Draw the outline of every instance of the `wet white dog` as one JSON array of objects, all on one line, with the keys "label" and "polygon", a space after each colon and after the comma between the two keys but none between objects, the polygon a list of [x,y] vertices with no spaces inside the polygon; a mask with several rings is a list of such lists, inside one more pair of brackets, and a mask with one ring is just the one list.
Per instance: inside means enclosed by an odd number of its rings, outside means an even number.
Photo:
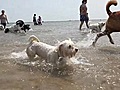
[{"label": "wet white dog", "polygon": [[103,22],[98,22],[100,23],[90,24],[89,27],[90,28],[92,33],[102,32],[101,31],[102,27],[106,24]]},{"label": "wet white dog", "polygon": [[66,58],[70,58],[74,56],[76,56],[74,55],[78,52],[78,48],[74,46],[76,45],[70,40],[66,40],[59,43],[58,45],[54,46],[49,45],[45,43],[41,42],[40,41],[36,36],[32,35],[33,36],[30,36],[29,40],[29,44],[26,50],[26,52],[30,60],[33,60],[35,57],[37,55],[45,60],[46,60],[46,62],[51,64],[54,68],[60,68],[64,66],[65,64],[66,66]]}]

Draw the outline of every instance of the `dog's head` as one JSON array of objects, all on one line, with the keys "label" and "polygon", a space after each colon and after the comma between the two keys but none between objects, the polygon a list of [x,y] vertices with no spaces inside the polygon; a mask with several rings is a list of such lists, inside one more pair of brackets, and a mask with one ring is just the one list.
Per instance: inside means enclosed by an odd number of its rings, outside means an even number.
[{"label": "dog's head", "polygon": [[98,25],[101,30],[102,28],[105,24],[106,23],[102,22],[97,24],[100,24]]},{"label": "dog's head", "polygon": [[78,48],[76,47],[75,46],[75,45],[71,40],[70,38],[69,40],[67,40],[60,42],[60,44],[58,46],[58,51],[60,55],[60,56],[65,57],[69,57],[70,58],[74,56],[76,56],[74,55],[78,52]]},{"label": "dog's head", "polygon": [[16,26],[17,24],[20,28],[21,27],[24,25],[24,21],[22,20],[17,20],[16,22]]}]

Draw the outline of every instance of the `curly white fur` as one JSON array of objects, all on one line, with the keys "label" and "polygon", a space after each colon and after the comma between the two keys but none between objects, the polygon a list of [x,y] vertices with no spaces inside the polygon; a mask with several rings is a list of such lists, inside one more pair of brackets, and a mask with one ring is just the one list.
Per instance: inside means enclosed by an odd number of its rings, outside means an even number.
[{"label": "curly white fur", "polygon": [[52,46],[45,43],[41,42],[40,41],[36,36],[32,35],[33,36],[30,36],[29,40],[29,44],[26,50],[26,52],[28,56],[30,59],[31,60],[33,60],[36,55],[37,55],[42,58],[46,60],[47,63],[51,63],[53,66],[58,68],[63,66],[67,63],[66,62],[65,58],[70,58],[74,56],[76,56],[74,55],[78,52],[78,48],[76,47],[75,47],[74,43],[70,40],[66,40],[61,42],[56,46]]}]

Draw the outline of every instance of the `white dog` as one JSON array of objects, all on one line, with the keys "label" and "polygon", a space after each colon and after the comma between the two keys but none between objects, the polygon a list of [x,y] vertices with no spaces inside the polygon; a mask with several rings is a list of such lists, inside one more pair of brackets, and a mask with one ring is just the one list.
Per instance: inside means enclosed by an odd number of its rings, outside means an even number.
[{"label": "white dog", "polygon": [[89,27],[90,28],[92,33],[101,32],[102,27],[106,24],[103,22],[98,22],[100,23],[90,24]]},{"label": "white dog", "polygon": [[53,67],[58,68],[63,67],[66,63],[66,58],[70,58],[74,56],[76,56],[74,55],[78,52],[78,48],[75,47],[74,43],[70,40],[66,40],[59,43],[59,45],[53,46],[49,45],[45,43],[41,42],[40,41],[36,36],[32,35],[33,36],[30,36],[29,40],[29,44],[26,50],[26,52],[28,56],[30,59],[31,60],[33,60],[36,55],[37,55],[45,60],[46,60],[46,62],[51,64]]}]

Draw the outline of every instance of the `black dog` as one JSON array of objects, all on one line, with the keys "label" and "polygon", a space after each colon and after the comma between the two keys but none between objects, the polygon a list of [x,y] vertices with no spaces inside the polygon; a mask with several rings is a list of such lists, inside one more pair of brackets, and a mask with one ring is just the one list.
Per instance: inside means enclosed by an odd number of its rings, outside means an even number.
[{"label": "black dog", "polygon": [[23,20],[17,20],[16,23],[16,25],[19,25],[21,27],[25,24]]},{"label": "black dog", "polygon": [[20,34],[21,30],[25,30],[23,31],[26,32],[26,30],[32,29],[30,28],[30,24],[25,24],[23,20],[17,20],[15,24],[16,25],[13,25],[8,28],[6,28],[4,32],[6,33],[10,32],[15,33],[19,32]]},{"label": "black dog", "polygon": [[32,29],[30,28],[30,24],[24,24],[22,28],[20,29],[23,30],[26,32],[26,30]]},{"label": "black dog", "polygon": [[25,30],[23,31],[27,32],[25,31],[30,29],[30,25],[29,24],[25,24],[23,20],[17,20],[16,23],[17,26],[18,24],[21,28],[21,30]]}]

